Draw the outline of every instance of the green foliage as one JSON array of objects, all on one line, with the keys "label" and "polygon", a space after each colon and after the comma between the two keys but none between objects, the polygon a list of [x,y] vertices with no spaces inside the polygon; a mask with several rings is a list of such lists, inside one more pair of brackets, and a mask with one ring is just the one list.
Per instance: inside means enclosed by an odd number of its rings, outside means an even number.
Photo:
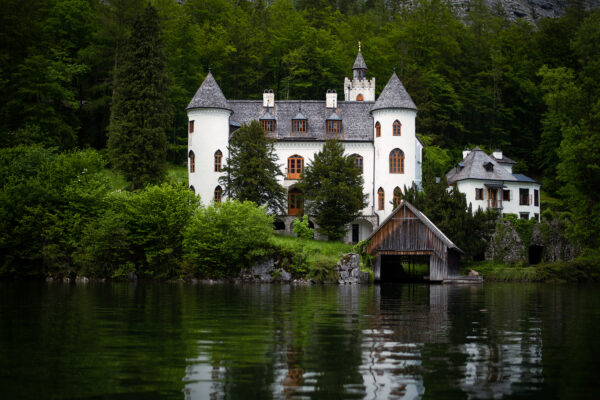
[{"label": "green foliage", "polygon": [[436,178],[432,175],[432,171],[423,177],[423,191],[414,186],[410,188],[405,188],[403,198],[421,211],[460,248],[465,252],[466,257],[472,258],[483,254],[492,235],[498,215],[493,211],[484,211],[479,209],[473,213],[470,205],[467,206],[465,195],[458,191],[456,187],[448,190],[448,184],[444,175],[436,184]]},{"label": "green foliage", "polygon": [[229,157],[223,169],[225,175],[220,178],[220,182],[225,186],[225,190],[229,197],[242,201],[251,201],[261,206],[265,204],[272,213],[283,213],[285,209],[286,194],[284,189],[277,181],[277,177],[282,175],[277,163],[278,159],[274,151],[274,140],[266,136],[260,124],[255,120],[249,125],[245,125],[234,132],[229,142]]},{"label": "green foliage", "polygon": [[184,232],[184,242],[185,260],[188,272],[194,276],[226,277],[236,275],[242,268],[267,255],[266,245],[272,234],[273,217],[266,214],[265,210],[252,202],[227,201],[218,205],[201,208],[196,211]]},{"label": "green foliage", "polygon": [[75,273],[72,255],[79,247],[79,239],[86,224],[95,219],[104,211],[103,199],[108,190],[103,174],[105,162],[97,152],[91,150],[65,153],[58,155],[36,146],[20,146],[0,151],[0,168],[6,178],[0,190],[0,251],[2,255],[0,266],[0,276],[42,276],[47,274],[64,275]]},{"label": "green foliage", "polygon": [[293,231],[297,236],[304,239],[314,239],[314,229],[309,227],[309,219],[307,215],[304,215],[301,219],[297,219],[293,221]]},{"label": "green foliage", "polygon": [[366,196],[362,193],[363,179],[361,171],[355,167],[353,158],[344,155],[344,149],[341,143],[335,140],[327,140],[321,151],[315,154],[313,162],[306,166],[299,187],[303,190],[306,201],[306,206],[310,215],[314,216],[315,220],[319,226],[319,232],[328,236],[329,240],[336,240],[342,238],[345,233],[345,225],[351,222],[366,205]]},{"label": "green foliage", "polygon": [[116,76],[116,84],[111,111],[112,115],[109,131],[108,145],[113,165],[125,174],[126,178],[132,181],[133,188],[140,188],[146,184],[160,182],[164,177],[166,170],[167,141],[165,131],[171,116],[168,98],[168,87],[166,71],[166,62],[162,49],[158,12],[149,5],[135,21],[131,37],[127,40]]}]

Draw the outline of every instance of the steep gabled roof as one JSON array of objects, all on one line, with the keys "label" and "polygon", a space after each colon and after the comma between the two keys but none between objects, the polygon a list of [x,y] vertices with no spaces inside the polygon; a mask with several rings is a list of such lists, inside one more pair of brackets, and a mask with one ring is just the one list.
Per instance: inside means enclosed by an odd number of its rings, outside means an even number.
[{"label": "steep gabled roof", "polygon": [[[460,162],[458,167],[452,168],[446,175],[449,185],[458,181],[470,179],[493,181],[514,181],[536,183],[536,181],[521,174],[512,174],[500,164],[500,162],[493,157],[487,154],[477,146]],[[494,167],[488,171],[485,166],[490,164]]]},{"label": "steep gabled roof", "polygon": [[387,83],[371,110],[371,112],[379,109],[394,108],[400,108],[418,110],[412,99],[406,90],[395,72],[394,72]]},{"label": "steep gabled roof", "polygon": [[230,110],[228,103],[222,91],[210,71],[209,72],[205,79],[188,105],[187,109],[200,108],[218,108]]},{"label": "steep gabled roof", "polygon": [[360,50],[359,50],[353,66],[353,69],[367,69],[367,66],[365,61]]},{"label": "steep gabled roof", "polygon": [[367,241],[374,237],[377,232],[383,227],[404,207],[408,208],[421,222],[427,226],[429,230],[445,244],[449,249],[451,248],[464,253],[461,249],[457,246],[434,224],[429,220],[427,216],[410,203],[404,200],[402,200],[396,209],[381,223],[377,229],[373,231],[367,239]]}]

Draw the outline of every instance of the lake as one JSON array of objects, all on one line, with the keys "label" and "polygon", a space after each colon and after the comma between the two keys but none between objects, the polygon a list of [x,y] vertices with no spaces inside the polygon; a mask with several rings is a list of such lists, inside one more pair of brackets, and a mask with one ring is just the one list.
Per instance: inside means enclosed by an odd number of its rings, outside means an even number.
[{"label": "lake", "polygon": [[307,286],[244,284],[191,285],[159,283],[104,283],[72,284],[31,282],[0,282],[0,397],[4,399],[128,399],[311,398],[498,399],[503,398],[570,399],[600,399],[600,285],[523,284],[490,284],[467,286],[411,284],[356,286],[315,285]]}]

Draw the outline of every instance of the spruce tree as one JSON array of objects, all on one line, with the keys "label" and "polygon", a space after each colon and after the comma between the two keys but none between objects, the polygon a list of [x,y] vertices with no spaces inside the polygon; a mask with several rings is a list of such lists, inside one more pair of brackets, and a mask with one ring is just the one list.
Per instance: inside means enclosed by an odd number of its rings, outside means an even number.
[{"label": "spruce tree", "polygon": [[225,191],[229,197],[242,201],[251,201],[260,206],[266,205],[271,212],[278,213],[284,212],[286,196],[284,188],[277,181],[277,177],[282,175],[277,163],[278,158],[274,151],[274,140],[266,136],[260,124],[256,121],[252,121],[249,125],[244,125],[233,133],[229,143],[229,159],[223,169],[226,175],[220,178],[220,183],[225,186]]},{"label": "spruce tree", "polygon": [[163,180],[166,170],[167,141],[165,131],[171,117],[169,104],[165,57],[162,51],[160,32],[159,17],[156,9],[149,5],[135,20],[131,35],[125,44],[117,72],[109,129],[108,149],[113,165],[125,175],[132,183],[132,188],[139,188],[149,183],[155,183]]},{"label": "spruce tree", "polygon": [[355,166],[354,157],[344,156],[344,149],[341,143],[336,140],[328,140],[321,151],[315,154],[313,163],[306,166],[300,185],[305,197],[308,211],[314,218],[319,226],[319,232],[328,236],[329,240],[337,240],[343,237],[345,233],[345,226],[357,217],[360,210],[366,206],[366,198],[362,191],[363,187],[363,179],[361,171]]}]

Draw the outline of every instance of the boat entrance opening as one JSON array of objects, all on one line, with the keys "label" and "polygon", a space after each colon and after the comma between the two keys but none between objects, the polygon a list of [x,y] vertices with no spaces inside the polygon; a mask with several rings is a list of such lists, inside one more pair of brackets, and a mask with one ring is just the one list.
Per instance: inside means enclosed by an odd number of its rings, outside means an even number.
[{"label": "boat entrance opening", "polygon": [[429,255],[381,255],[381,273],[379,283],[402,282],[421,282],[429,280]]}]

